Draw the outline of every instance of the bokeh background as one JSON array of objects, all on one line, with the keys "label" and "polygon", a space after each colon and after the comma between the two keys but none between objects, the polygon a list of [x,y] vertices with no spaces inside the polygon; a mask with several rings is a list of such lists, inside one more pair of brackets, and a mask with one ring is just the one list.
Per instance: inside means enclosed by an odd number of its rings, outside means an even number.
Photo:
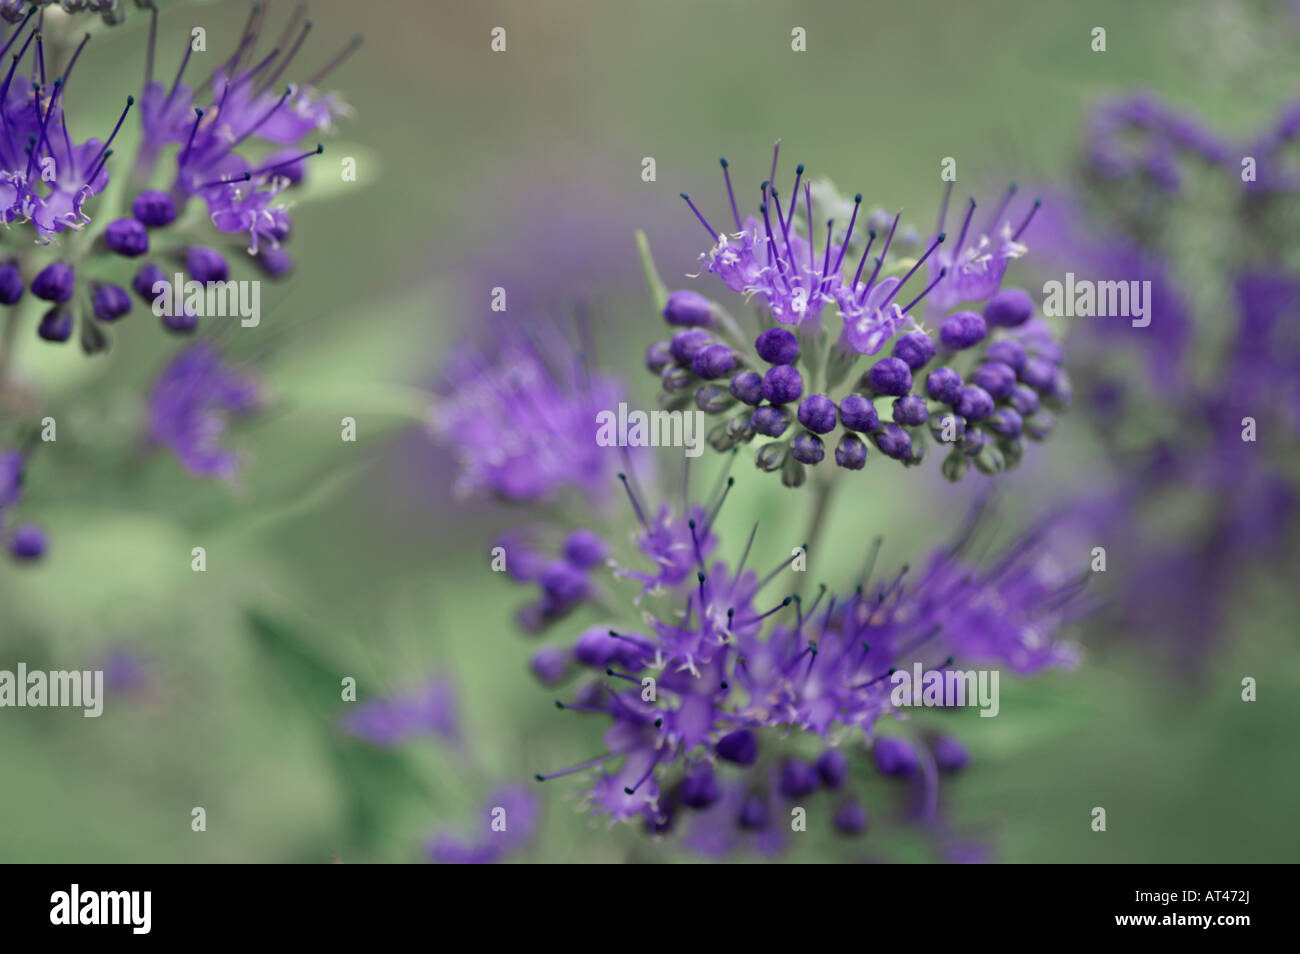
[{"label": "bokeh background", "polygon": [[[687,285],[701,237],[676,195],[682,190],[720,201],[719,154],[745,184],[763,177],[773,142],[848,193],[929,221],[940,199],[939,159],[957,157],[960,189],[999,190],[1007,181],[1071,183],[1091,106],[1111,94],[1147,87],[1228,135],[1244,136],[1300,90],[1298,14],[1286,3],[764,2],[312,2],[319,56],[363,32],[366,45],[333,79],[356,113],[339,127],[295,216],[297,271],[288,283],[264,290],[262,326],[225,332],[221,343],[264,381],[273,405],[230,431],[247,460],[236,483],[195,481],[170,457],[141,446],[142,397],[176,343],[142,318],[98,358],[25,340],[18,367],[60,417],[60,442],[32,458],[24,513],[48,527],[52,550],[36,568],[0,563],[0,667],[86,668],[107,659],[130,669],[97,721],[72,710],[0,711],[0,861],[416,862],[434,832],[473,829],[489,788],[579,761],[599,749],[598,732],[557,712],[526,670],[537,644],[512,625],[524,595],[489,570],[488,546],[518,515],[489,502],[453,498],[454,460],[427,436],[430,391],[454,342],[484,326],[492,287],[506,286],[514,320],[568,315],[579,301],[589,307],[601,366],[623,375],[643,407],[655,391],[639,360],[661,329],[644,290],[632,231],[644,228],[669,285]],[[1002,685],[1001,716],[961,727],[974,761],[948,793],[950,816],[1005,862],[1295,861],[1300,669],[1293,568],[1279,567],[1240,593],[1228,630],[1193,677],[1132,632],[1077,632],[1085,652],[1078,668]],[[864,540],[880,532],[895,564],[937,547],[955,530],[970,496],[900,468],[868,468],[839,501],[827,542],[828,566],[858,564]],[[453,688],[461,727],[456,741],[430,734],[381,750],[343,734],[337,680],[350,674],[365,701],[442,680]],[[543,820],[523,862],[688,860],[630,827],[591,825],[560,782],[541,789]],[[81,68],[97,76],[73,118],[103,126],[139,79],[145,20],[98,32]],[[1013,527],[1049,487],[1069,479],[1085,486],[1098,451],[1086,428],[1071,421],[1008,485],[1004,519]],[[723,520],[733,537],[758,517],[776,542],[799,532],[807,502],[742,465]],[[166,9],[162,49],[192,21],[232,41],[247,10],[239,3],[175,3]],[[850,856],[892,861],[933,860],[932,848],[904,828],[881,826]],[[792,860],[843,859],[843,849],[811,833]],[[359,182],[330,184],[339,155],[358,158]],[[1259,702],[1241,702],[1240,679],[1260,677]],[[1089,810],[1107,807],[1109,832],[1090,831]],[[190,547],[207,548],[207,573],[190,572]],[[791,27],[807,29],[807,53],[790,52]],[[507,52],[490,52],[490,29],[507,28]],[[338,439],[343,416],[358,420],[356,443]],[[1092,27],[1107,28],[1107,52],[1090,50]],[[192,807],[207,809],[207,832],[190,831]],[[641,181],[643,156],[656,158],[657,182]]]}]

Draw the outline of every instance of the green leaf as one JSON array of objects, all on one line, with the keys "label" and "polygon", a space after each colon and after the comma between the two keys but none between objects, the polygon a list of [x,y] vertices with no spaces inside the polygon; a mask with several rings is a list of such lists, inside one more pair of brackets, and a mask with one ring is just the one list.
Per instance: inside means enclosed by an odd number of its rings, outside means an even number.
[{"label": "green leaf", "polygon": [[661,278],[655,265],[649,245],[648,238],[643,230],[636,230],[635,234],[639,253],[647,285],[651,295],[657,313],[662,313],[666,305],[668,290]]}]

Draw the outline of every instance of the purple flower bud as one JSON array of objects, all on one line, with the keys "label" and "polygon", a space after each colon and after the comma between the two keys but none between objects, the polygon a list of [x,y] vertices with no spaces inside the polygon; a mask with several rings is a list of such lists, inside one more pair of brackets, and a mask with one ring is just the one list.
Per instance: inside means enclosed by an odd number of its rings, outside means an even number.
[{"label": "purple flower bud", "polygon": [[690,290],[680,290],[669,293],[662,316],[671,325],[682,327],[714,327],[716,320],[712,303],[702,295]]},{"label": "purple flower bud", "polygon": [[772,365],[784,365],[793,364],[800,352],[798,341],[795,335],[785,328],[775,327],[761,332],[754,343],[760,358]]},{"label": "purple flower bud", "polygon": [[1027,359],[1027,354],[1025,348],[1020,342],[1013,339],[1002,339],[991,344],[986,351],[986,360],[992,362],[998,362],[1009,365],[1018,375],[1023,368]]},{"label": "purple flower bud", "polygon": [[690,329],[675,333],[670,344],[670,352],[674,360],[680,365],[689,366],[697,353],[706,346],[712,343],[710,336],[704,331],[697,329]]},{"label": "purple flower bud", "polygon": [[969,754],[963,745],[951,736],[943,735],[936,738],[932,746],[932,751],[937,768],[944,772],[954,772],[959,771],[967,765],[969,760]]},{"label": "purple flower bud", "polygon": [[916,331],[904,335],[898,339],[893,348],[893,356],[905,362],[910,369],[914,371],[922,367],[936,356],[936,345],[927,333]]},{"label": "purple flower bud", "polygon": [[867,398],[853,393],[841,400],[839,407],[840,419],[845,428],[862,433],[869,433],[875,430],[879,423],[878,415],[873,403]]},{"label": "purple flower bud", "polygon": [[143,301],[151,303],[155,298],[154,286],[160,282],[168,282],[168,278],[161,268],[153,264],[145,264],[137,272],[132,281],[132,288]]},{"label": "purple flower bud", "polygon": [[71,336],[73,320],[71,311],[56,306],[48,311],[41,320],[38,327],[38,334],[40,338],[53,342],[66,342]]},{"label": "purple flower bud", "polygon": [[706,379],[714,379],[727,376],[734,370],[736,363],[735,355],[726,345],[718,344],[709,344],[699,349],[694,355],[691,362],[692,371],[700,377]]},{"label": "purple flower bud", "polygon": [[757,758],[757,740],[755,734],[747,729],[738,729],[722,737],[716,744],[716,753],[719,757],[731,762],[742,765],[753,765]]},{"label": "purple flower bud", "polygon": [[990,361],[977,368],[971,377],[972,383],[988,392],[995,400],[1002,400],[1011,396],[1016,384],[1016,375],[1011,366],[995,361]]},{"label": "purple flower bud", "polygon": [[549,686],[557,684],[563,680],[568,670],[569,656],[564,650],[554,647],[548,647],[542,649],[533,656],[530,662],[530,668],[536,678],[544,685]]},{"label": "purple flower bud", "polygon": [[9,549],[14,558],[21,561],[34,561],[39,559],[45,554],[47,545],[44,533],[37,527],[33,525],[22,525],[15,530],[9,542]]},{"label": "purple flower bud", "polygon": [[756,406],[762,401],[762,389],[763,377],[754,371],[742,371],[732,377],[729,387],[730,393],[743,403],[752,406]]},{"label": "purple flower bud", "polygon": [[792,443],[791,454],[795,460],[808,465],[816,465],[824,459],[824,446],[820,438],[813,434],[805,432],[795,437]]},{"label": "purple flower bud", "polygon": [[148,234],[143,224],[135,218],[122,218],[109,223],[105,230],[104,241],[108,248],[115,253],[127,257],[137,257],[147,252],[149,247]]},{"label": "purple flower bud", "polygon": [[819,777],[816,769],[810,764],[803,761],[791,759],[784,762],[781,771],[779,786],[782,795],[788,798],[799,798],[816,790],[819,784]]},{"label": "purple flower bud", "polygon": [[929,417],[925,399],[915,395],[908,395],[893,401],[892,412],[893,421],[899,425],[908,427],[919,426],[925,423]]},{"label": "purple flower bud", "polygon": [[989,419],[988,428],[1001,437],[1013,438],[1018,437],[1023,431],[1023,419],[1017,411],[1010,407],[1004,407],[996,410]]},{"label": "purple flower bud", "polygon": [[854,434],[846,434],[841,437],[835,451],[835,460],[838,466],[852,470],[861,470],[865,465],[867,454],[866,444]]},{"label": "purple flower bud", "polygon": [[223,282],[229,280],[229,267],[225,259],[215,250],[205,247],[193,246],[188,249],[186,256],[186,270],[190,278],[204,284],[208,282]]},{"label": "purple flower bud", "polygon": [[702,764],[683,777],[680,796],[682,804],[695,809],[707,808],[716,802],[720,794],[720,789],[713,768],[707,764]]},{"label": "purple flower bud", "polygon": [[776,365],[768,370],[764,377],[761,396],[772,404],[787,404],[798,400],[802,394],[802,378],[797,369],[790,365]]},{"label": "purple flower bud", "polygon": [[929,419],[930,429],[936,441],[943,443],[954,444],[961,440],[965,432],[966,426],[965,420],[951,411],[945,411]]},{"label": "purple flower bud", "polygon": [[563,552],[566,559],[576,567],[589,568],[600,564],[608,554],[608,546],[600,536],[591,530],[578,529],[569,534],[563,544]]},{"label": "purple flower bud", "polygon": [[1055,424],[1055,418],[1051,413],[1045,410],[1041,410],[1025,419],[1024,433],[1036,440],[1043,440],[1048,436]]},{"label": "purple flower bud", "polygon": [[23,295],[25,288],[21,272],[16,263],[12,262],[0,263],[0,304],[9,305],[17,303]]},{"label": "purple flower bud", "polygon": [[652,372],[658,374],[673,361],[669,344],[661,341],[653,343],[647,347],[645,354],[645,366]]},{"label": "purple flower bud", "polygon": [[165,328],[172,332],[182,334],[193,332],[197,328],[198,316],[188,308],[184,308],[179,314],[165,314],[162,318],[162,322]]},{"label": "purple flower bud", "polygon": [[848,771],[847,758],[837,749],[827,749],[818,758],[815,763],[818,774],[826,787],[833,789],[839,788],[847,777]]},{"label": "purple flower bud", "polygon": [[769,810],[766,801],[757,794],[749,794],[744,801],[738,821],[740,827],[750,830],[758,830],[767,827],[769,820]]},{"label": "purple flower bud", "polygon": [[857,800],[849,800],[839,805],[833,814],[832,823],[836,830],[847,835],[857,835],[866,830],[868,822],[866,811]]},{"label": "purple flower bud", "polygon": [[944,346],[951,350],[960,350],[971,347],[983,340],[988,332],[984,319],[977,313],[972,311],[961,311],[947,317],[940,326],[940,339]]},{"label": "purple flower bud", "polygon": [[910,436],[906,431],[894,424],[885,424],[871,436],[879,451],[889,457],[898,460],[906,459],[911,454],[911,443]]},{"label": "purple flower bud", "polygon": [[1023,416],[1033,415],[1039,408],[1039,397],[1036,391],[1024,384],[1019,384],[1014,388],[1008,402]]},{"label": "purple flower bud", "polygon": [[915,750],[906,740],[885,736],[876,738],[873,748],[874,762],[878,771],[885,775],[897,777],[912,777],[918,773],[919,763]]},{"label": "purple flower bud", "polygon": [[974,423],[985,419],[993,412],[994,402],[991,396],[984,389],[974,385],[968,385],[963,388],[955,408],[958,414],[965,418],[968,422]]},{"label": "purple flower bud", "polygon": [[72,297],[76,283],[75,271],[71,265],[61,261],[56,261],[47,266],[38,273],[31,283],[31,291],[36,297],[48,301],[61,303],[67,301]]},{"label": "purple flower bud", "polygon": [[139,194],[132,203],[132,215],[146,227],[160,227],[168,225],[176,219],[175,203],[169,194],[155,190],[148,190]]},{"label": "purple flower bud", "polygon": [[994,295],[986,304],[983,311],[983,316],[989,325],[1000,327],[1015,327],[1023,324],[1034,314],[1034,303],[1025,291],[1015,288],[1007,288]]},{"label": "purple flower bud", "polygon": [[1072,396],[1072,385],[1068,374],[1064,368],[1058,366],[1055,371],[1051,382],[1045,393],[1052,398],[1061,407],[1069,406]]},{"label": "purple flower bud", "polygon": [[834,402],[827,396],[820,394],[815,394],[804,399],[798,407],[798,419],[807,429],[818,434],[826,434],[836,427],[836,408]]},{"label": "purple flower bud", "polygon": [[971,427],[966,429],[960,445],[961,452],[968,457],[973,457],[982,452],[989,440],[987,434],[978,428]]},{"label": "purple flower bud", "polygon": [[890,357],[879,361],[868,370],[866,377],[866,382],[871,391],[878,395],[899,397],[907,394],[912,388],[911,370],[905,362],[898,358]]},{"label": "purple flower bud", "polygon": [[126,291],[119,286],[107,283],[94,283],[92,293],[92,309],[95,317],[103,321],[113,321],[129,312],[131,308],[131,300]]},{"label": "purple flower bud", "polygon": [[1043,358],[1037,356],[1029,358],[1020,374],[1020,380],[1038,392],[1043,393],[1049,392],[1055,379],[1056,367],[1053,363]]},{"label": "purple flower bud", "polygon": [[273,278],[278,278],[287,274],[292,270],[294,263],[292,255],[286,249],[263,246],[258,252],[254,260],[266,276]]},{"label": "purple flower bud", "polygon": [[751,416],[751,425],[757,433],[770,437],[780,437],[790,424],[791,416],[785,408],[776,406],[763,406],[756,409]]},{"label": "purple flower bud", "polygon": [[946,367],[941,367],[933,371],[927,376],[926,387],[927,394],[934,400],[949,404],[954,404],[959,400],[963,383],[961,376],[953,369]]}]

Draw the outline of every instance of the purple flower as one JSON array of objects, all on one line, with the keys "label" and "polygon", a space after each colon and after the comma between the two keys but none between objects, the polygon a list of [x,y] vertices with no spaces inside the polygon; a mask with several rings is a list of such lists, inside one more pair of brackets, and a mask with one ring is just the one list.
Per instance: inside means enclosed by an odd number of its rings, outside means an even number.
[{"label": "purple flower", "polygon": [[[615,410],[622,399],[622,388],[612,379],[586,373],[572,356],[549,361],[540,347],[513,327],[502,328],[503,339],[493,354],[466,345],[457,350],[443,369],[445,396],[435,403],[433,431],[438,439],[452,446],[463,465],[455,487],[463,495],[483,490],[514,501],[543,501],[570,487],[598,499],[606,495],[620,460],[619,448],[598,445],[596,417],[601,410]],[[552,350],[562,355],[562,345]]]},{"label": "purple flower", "polygon": [[454,743],[460,737],[454,692],[448,683],[435,678],[418,690],[386,698],[354,703],[341,722],[346,732],[379,746],[393,747],[415,737],[432,735]]},{"label": "purple flower", "polygon": [[221,445],[228,415],[247,415],[261,406],[260,388],[252,379],[224,364],[215,348],[205,342],[198,342],[180,351],[163,370],[154,386],[149,402],[149,440],[153,444],[167,447],[193,476],[232,479],[238,472],[239,456]]},{"label": "purple flower", "polygon": [[504,786],[488,794],[480,810],[480,816],[472,833],[468,837],[449,832],[440,833],[429,840],[427,852],[431,861],[442,864],[489,864],[505,861],[509,856],[525,850],[535,837],[540,819],[540,806],[537,798],[531,791],[519,786]]}]

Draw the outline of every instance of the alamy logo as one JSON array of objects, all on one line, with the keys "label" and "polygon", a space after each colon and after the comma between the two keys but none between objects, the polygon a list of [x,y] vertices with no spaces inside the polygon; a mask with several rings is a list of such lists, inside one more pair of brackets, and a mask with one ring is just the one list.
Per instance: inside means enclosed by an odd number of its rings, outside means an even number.
[{"label": "alamy logo", "polygon": [[154,314],[159,317],[193,316],[198,317],[240,317],[242,327],[256,327],[260,322],[260,281],[211,281],[203,283],[193,280],[186,281],[184,274],[177,272],[173,281],[161,280],[154,283],[151,290],[154,296],[152,307]]},{"label": "alamy logo", "polygon": [[924,706],[944,707],[979,706],[981,717],[994,717],[1000,712],[999,693],[999,672],[995,670],[964,671],[951,669],[923,670],[922,663],[916,662],[911,672],[905,669],[898,669],[891,676],[891,702],[895,707]]},{"label": "alamy logo", "polygon": [[103,671],[28,671],[25,663],[19,663],[16,672],[0,669],[0,707],[82,707],[86,718],[101,716],[103,709]]},{"label": "alamy logo", "polygon": [[599,446],[659,447],[664,446],[683,447],[686,458],[693,458],[702,455],[705,423],[703,411],[656,411],[628,410],[627,402],[621,402],[616,413],[610,409],[597,412],[595,422],[597,426],[596,441]]},{"label": "alamy logo", "polygon": [[1043,286],[1043,314],[1049,317],[1117,317],[1132,318],[1132,327],[1145,328],[1151,323],[1151,280],[1108,281],[1076,280],[1074,273],[1067,271],[1064,282],[1048,281]]},{"label": "alamy logo", "polygon": [[74,882],[68,891],[56,891],[51,896],[50,923],[56,925],[130,925],[134,934],[149,934],[151,927],[151,891],[81,891],[79,885]]}]

